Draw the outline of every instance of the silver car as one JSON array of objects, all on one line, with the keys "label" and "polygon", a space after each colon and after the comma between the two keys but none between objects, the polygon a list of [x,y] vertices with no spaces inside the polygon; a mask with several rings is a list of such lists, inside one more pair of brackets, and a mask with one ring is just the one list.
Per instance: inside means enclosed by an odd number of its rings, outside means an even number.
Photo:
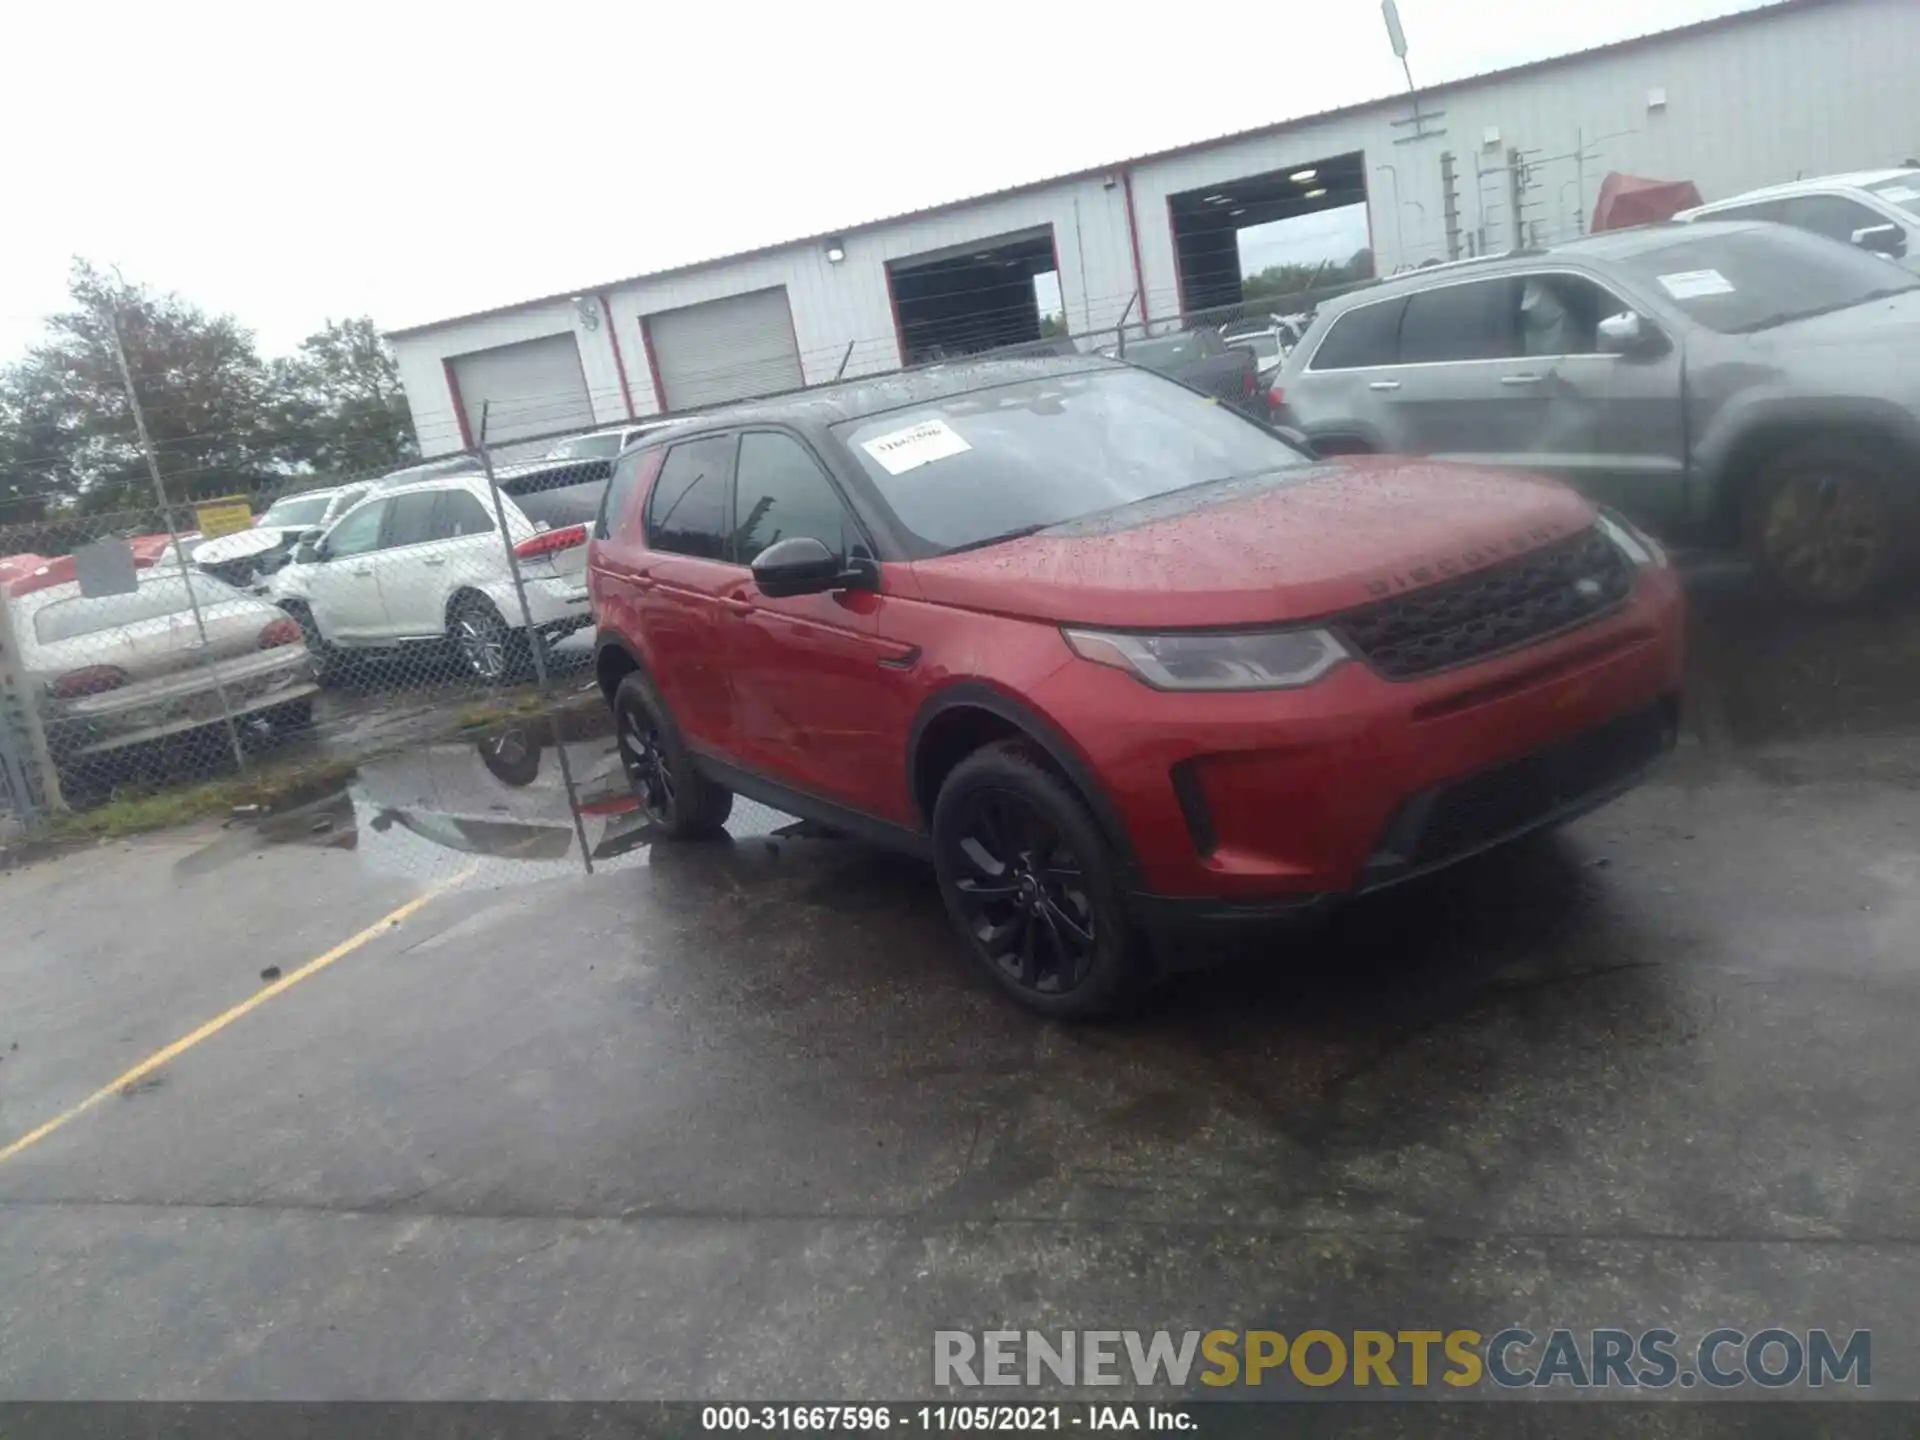
[{"label": "silver car", "polygon": [[1609,232],[1543,250],[1430,268],[1327,303],[1281,370],[1282,421],[1299,428],[1324,455],[1389,451],[1554,474],[1661,533],[1746,548],[1778,587],[1808,605],[1852,604],[1883,588],[1914,555],[1920,485],[1920,280],[1863,251],[1778,224],[1704,221]]},{"label": "silver car", "polygon": [[48,744],[64,776],[93,769],[81,763],[132,746],[223,724],[219,685],[235,718],[257,716],[286,729],[310,724],[315,683],[313,662],[297,625],[276,607],[202,573],[190,576],[207,637],[204,647],[188,601],[188,571],[141,570],[135,592],[86,597],[72,581],[14,598],[13,621],[22,666],[39,702]]}]

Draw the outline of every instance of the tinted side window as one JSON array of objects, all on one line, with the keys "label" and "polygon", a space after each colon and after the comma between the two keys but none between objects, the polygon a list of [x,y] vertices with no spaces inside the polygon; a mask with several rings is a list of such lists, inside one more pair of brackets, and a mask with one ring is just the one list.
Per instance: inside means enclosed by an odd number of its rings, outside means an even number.
[{"label": "tinted side window", "polygon": [[741,437],[737,471],[733,559],[749,565],[764,549],[780,540],[804,536],[820,540],[832,552],[844,556],[853,537],[845,509],[828,479],[807,449],[789,436],[771,432],[750,432]]},{"label": "tinted side window", "polygon": [[401,494],[392,500],[387,535],[383,548],[393,548],[421,543],[435,539],[434,517],[439,506],[440,492],[428,490]]},{"label": "tinted side window", "polygon": [[1780,222],[1783,218],[1783,201],[1769,200],[1715,210],[1700,218],[1710,220],[1746,220]]},{"label": "tinted side window", "polygon": [[633,494],[659,471],[664,452],[657,449],[626,456],[615,465],[611,479],[602,497],[601,506],[596,516],[594,533],[597,538],[605,539],[613,534],[629,511]]},{"label": "tinted side window", "polygon": [[1400,364],[1467,361],[1507,358],[1525,353],[1519,343],[1517,281],[1500,279],[1442,286],[1410,296],[1400,331]]},{"label": "tinted side window", "polygon": [[1854,230],[1888,223],[1884,218],[1864,205],[1844,197],[1827,195],[1794,196],[1783,202],[1781,218],[1786,223],[1849,244]]},{"label": "tinted side window", "polygon": [[436,520],[436,531],[444,537],[458,537],[492,532],[495,528],[494,517],[477,497],[464,490],[441,491],[441,507]]},{"label": "tinted side window", "polygon": [[1360,306],[1338,317],[1314,354],[1311,364],[1313,370],[1338,370],[1391,365],[1397,362],[1398,336],[1405,300],[1394,300]]},{"label": "tinted side window", "polygon": [[735,441],[731,435],[690,441],[671,447],[649,498],[646,530],[648,547],[713,560],[724,559],[730,527],[729,480]]},{"label": "tinted side window", "polygon": [[381,527],[392,501],[382,499],[369,502],[347,515],[328,533],[325,542],[327,556],[333,558],[370,553],[379,547]]},{"label": "tinted side window", "polygon": [[515,502],[528,519],[538,524],[543,522],[554,528],[558,528],[592,522],[597,514],[607,486],[604,476],[586,483],[547,489],[515,497]]}]

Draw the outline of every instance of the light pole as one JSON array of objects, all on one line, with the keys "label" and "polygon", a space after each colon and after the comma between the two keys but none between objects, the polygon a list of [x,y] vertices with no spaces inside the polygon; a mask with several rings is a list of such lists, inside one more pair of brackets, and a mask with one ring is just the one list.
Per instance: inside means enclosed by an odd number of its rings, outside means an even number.
[{"label": "light pole", "polygon": [[1396,0],[1382,0],[1382,13],[1394,54],[1401,61],[1409,92],[1413,100],[1417,133],[1419,128],[1418,97],[1407,57],[1408,47],[1398,10]]}]

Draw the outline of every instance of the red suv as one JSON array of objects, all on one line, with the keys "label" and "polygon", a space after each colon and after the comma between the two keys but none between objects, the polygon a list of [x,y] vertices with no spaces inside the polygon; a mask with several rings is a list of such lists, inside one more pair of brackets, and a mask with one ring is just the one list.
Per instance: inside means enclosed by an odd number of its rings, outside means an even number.
[{"label": "red suv", "polygon": [[690,421],[652,435],[617,461],[589,554],[600,683],[616,714],[619,748],[639,800],[667,837],[699,837],[723,825],[734,794],[932,858],[952,921],[996,981],[1032,1008],[1064,1017],[1110,1009],[1152,975],[1145,937],[1178,919],[1302,917],[1587,810],[1627,789],[1675,739],[1682,663],[1682,593],[1655,543],[1558,484],[1431,462],[1312,459],[1274,431],[1150,372],[1089,358],[983,361],[828,388]]}]

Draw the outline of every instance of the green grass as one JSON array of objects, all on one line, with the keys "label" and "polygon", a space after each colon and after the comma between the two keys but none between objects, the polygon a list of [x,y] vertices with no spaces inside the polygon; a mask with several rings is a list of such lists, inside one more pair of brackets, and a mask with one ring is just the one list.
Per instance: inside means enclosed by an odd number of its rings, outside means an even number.
[{"label": "green grass", "polygon": [[154,791],[132,788],[120,788],[105,803],[83,810],[64,812],[50,819],[41,837],[50,842],[89,838],[116,838],[168,828],[217,815],[230,815],[240,807],[257,806],[269,811],[303,803],[339,788],[357,769],[356,761],[328,757],[256,768],[244,776],[233,776]]}]

